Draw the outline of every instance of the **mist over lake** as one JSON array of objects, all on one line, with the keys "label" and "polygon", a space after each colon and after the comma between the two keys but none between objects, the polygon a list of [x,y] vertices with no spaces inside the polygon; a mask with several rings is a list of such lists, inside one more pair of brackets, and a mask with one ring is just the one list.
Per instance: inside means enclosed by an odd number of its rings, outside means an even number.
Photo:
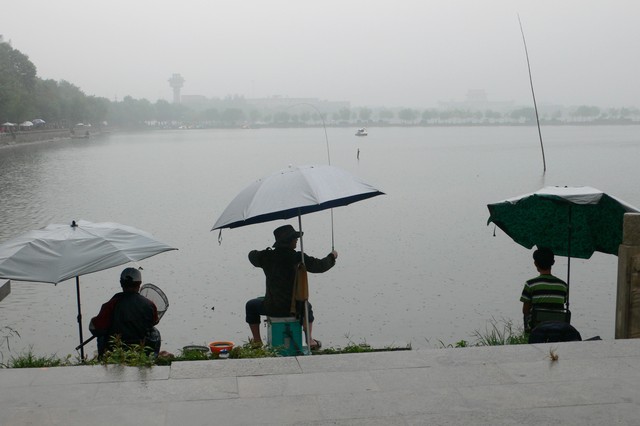
[{"label": "mist over lake", "polygon": [[[159,325],[165,350],[175,352],[190,344],[203,344],[217,339],[244,343],[250,334],[244,319],[244,302],[264,293],[264,274],[247,261],[247,252],[272,246],[274,228],[288,222],[298,227],[297,218],[227,230],[210,232],[212,225],[233,197],[252,181],[292,165],[329,163],[351,172],[387,194],[333,210],[333,232],[339,257],[336,266],[325,274],[310,274],[310,299],[316,315],[314,334],[326,347],[365,342],[377,347],[410,344],[415,348],[434,347],[472,339],[474,330],[483,330],[494,319],[522,324],[520,293],[525,280],[536,275],[530,251],[518,245],[493,225],[487,226],[488,204],[551,185],[591,186],[640,207],[637,173],[640,144],[640,126],[560,126],[542,128],[547,167],[545,174],[536,127],[369,128],[369,136],[357,138],[351,128],[327,128],[328,142],[322,128],[292,129],[188,130],[119,134],[85,140],[67,140],[0,148],[0,242],[50,223],[67,223],[80,219],[96,222],[116,222],[140,228],[179,249],[141,261],[143,280],[161,287],[169,298],[170,306]],[[21,337],[11,339],[11,354],[31,347],[36,354],[75,354],[78,338],[75,281],[71,280],[58,284],[12,282],[12,293],[0,303],[0,327],[12,327]],[[597,335],[610,340],[614,336],[617,257],[596,252],[590,260],[571,260],[571,321],[585,339]],[[123,266],[80,277],[84,333],[88,338],[88,321],[119,288],[118,278]],[[305,253],[321,258],[331,251],[332,213],[325,211],[302,216]],[[553,273],[566,280],[567,258],[557,257]],[[86,350],[91,353],[96,345],[90,342]]]}]

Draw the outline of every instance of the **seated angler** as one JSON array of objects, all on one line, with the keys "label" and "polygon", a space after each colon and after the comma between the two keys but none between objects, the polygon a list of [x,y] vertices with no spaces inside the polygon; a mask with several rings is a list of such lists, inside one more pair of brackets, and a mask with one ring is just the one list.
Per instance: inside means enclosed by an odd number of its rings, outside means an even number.
[{"label": "seated angler", "polygon": [[125,345],[136,345],[140,344],[150,348],[156,356],[159,352],[161,343],[160,333],[155,326],[159,321],[157,307],[152,301],[139,294],[142,281],[141,273],[138,269],[129,267],[123,270],[120,279],[122,291],[116,294],[107,302],[103,304],[98,315],[91,319],[89,327],[91,332],[98,340],[98,354],[101,358],[106,351],[110,349],[112,338],[117,335]]},{"label": "seated angler", "polygon": [[[276,317],[287,317],[291,315],[291,306],[297,266],[301,261],[302,253],[296,250],[298,240],[303,234],[297,231],[290,225],[284,225],[274,230],[275,242],[272,248],[251,251],[248,256],[252,265],[262,268],[266,278],[266,289],[265,296],[250,300],[246,304],[246,321],[249,325],[254,343],[262,344],[259,327],[260,323],[260,315],[264,315]],[[304,263],[308,272],[313,273],[320,273],[330,270],[334,265],[339,254],[333,249],[328,255],[321,259],[304,254]],[[309,330],[305,330],[313,350],[321,348],[321,342],[312,338],[312,326],[314,318],[312,308],[309,303],[308,307],[309,319]],[[298,306],[295,312],[304,312],[303,306]],[[303,317],[299,320],[304,324]]]},{"label": "seated angler", "polygon": [[532,314],[535,309],[545,309],[561,311],[565,309],[568,287],[564,281],[551,274],[551,269],[555,261],[553,252],[547,248],[539,248],[533,252],[534,265],[539,273],[539,276],[528,280],[525,284],[521,294],[520,301],[523,303],[522,310],[524,318],[524,327],[526,332],[530,332],[532,328],[536,324],[531,324]]}]

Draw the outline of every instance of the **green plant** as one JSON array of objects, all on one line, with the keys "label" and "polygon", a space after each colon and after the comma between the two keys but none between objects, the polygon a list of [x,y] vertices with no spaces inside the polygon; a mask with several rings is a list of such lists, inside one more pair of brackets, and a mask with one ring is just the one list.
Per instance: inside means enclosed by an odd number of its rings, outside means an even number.
[{"label": "green plant", "polygon": [[131,366],[146,367],[154,366],[156,358],[151,349],[140,344],[134,345],[128,345],[122,342],[120,336],[116,335],[110,339],[110,349],[106,351],[102,357],[101,362],[104,364],[115,364]]},{"label": "green plant", "polygon": [[364,343],[359,344],[353,343],[349,343],[343,348],[339,348],[341,347],[336,348],[330,347],[331,348],[322,349],[313,353],[324,354],[334,354],[355,353],[372,352],[374,351],[368,344]]},{"label": "green plant", "polygon": [[[31,349],[26,353],[14,358],[6,365],[0,365],[5,368],[34,368],[79,365],[115,364],[128,366],[149,367],[156,365],[169,365],[174,361],[188,361],[218,359],[217,355],[195,349],[183,351],[177,356],[161,352],[157,358],[150,348],[142,345],[125,345],[118,336],[114,336],[110,342],[110,349],[104,353],[100,360],[96,357],[82,361],[78,358],[71,360],[71,355],[67,355],[65,359],[60,359],[53,355],[46,357],[38,357],[34,355]],[[373,348],[365,342],[355,344],[347,335],[348,343],[344,348],[329,348],[312,352],[318,355],[408,350],[412,349],[410,343],[403,347],[391,345],[381,348]],[[267,345],[256,345],[250,341],[242,345],[234,347],[229,354],[229,358],[237,359],[248,358],[256,358],[279,357],[278,349]]]},{"label": "green plant", "polygon": [[251,342],[247,342],[241,346],[235,346],[229,354],[229,358],[235,359],[250,358],[256,358],[275,357],[279,356],[275,348],[268,346],[261,345],[257,345]]},{"label": "green plant", "polygon": [[337,349],[332,347],[312,352],[315,354],[326,354],[324,355],[333,354],[360,353],[369,352],[394,351],[405,350],[411,350],[411,343],[403,347],[393,345],[389,345],[381,349],[372,348],[365,340],[359,343],[355,343],[351,338],[349,334],[346,334],[345,337],[349,343],[343,348],[339,347]]},{"label": "green plant", "polygon": [[174,358],[174,360],[187,361],[200,360],[204,360],[211,359],[211,355],[210,352],[205,352],[200,350],[194,349],[188,349],[182,351],[180,355]]},{"label": "green plant", "polygon": [[388,345],[381,349],[374,349],[374,351],[397,351],[408,350],[412,350],[412,346],[410,342],[405,345],[406,346],[402,346]]},{"label": "green plant", "polygon": [[53,367],[71,365],[70,359],[70,355],[62,360],[53,355],[47,356],[35,356],[33,353],[33,349],[30,347],[26,352],[22,353],[15,357],[11,357],[8,367],[13,368],[34,368]]},{"label": "green plant", "polygon": [[489,326],[485,328],[484,333],[478,330],[474,331],[473,335],[477,340],[474,346],[485,346],[508,345],[526,344],[528,341],[528,335],[521,329],[515,329],[512,320],[508,319],[501,319],[502,326],[500,327],[496,319],[492,318],[489,322]]},{"label": "green plant", "polygon": [[484,331],[476,330],[472,333],[472,337],[475,337],[475,342],[471,343],[464,339],[459,341],[454,344],[446,344],[439,339],[440,346],[443,348],[460,348],[476,346],[488,346],[509,345],[528,344],[528,334],[524,332],[522,328],[514,328],[512,320],[503,318],[499,321],[492,317]]}]

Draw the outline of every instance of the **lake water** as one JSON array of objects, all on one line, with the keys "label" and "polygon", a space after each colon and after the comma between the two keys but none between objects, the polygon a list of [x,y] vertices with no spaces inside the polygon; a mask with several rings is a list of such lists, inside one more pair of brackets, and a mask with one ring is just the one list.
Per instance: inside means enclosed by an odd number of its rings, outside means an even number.
[{"label": "lake water", "polygon": [[[324,274],[310,275],[310,298],[317,316],[313,334],[327,347],[366,342],[376,347],[411,344],[414,348],[437,347],[464,339],[474,341],[473,332],[489,326],[492,320],[522,322],[520,292],[524,281],[536,274],[529,251],[513,242],[502,231],[486,224],[488,216],[487,204],[552,185],[592,186],[640,207],[640,193],[636,180],[640,153],[640,126],[600,127],[543,127],[547,171],[544,175],[536,127],[370,128],[368,138],[355,138],[353,129],[327,129],[328,144],[323,129],[193,130],[121,134],[87,140],[70,140],[0,148],[0,242],[44,225],[82,219],[94,222],[112,221],[137,227],[180,249],[141,261],[144,282],[152,282],[164,290],[171,304],[160,324],[164,349],[175,352],[187,345],[225,339],[245,343],[250,333],[244,321],[244,301],[264,293],[264,273],[248,264],[247,252],[272,245],[274,228],[286,222],[297,226],[297,220],[281,221],[222,231],[222,243],[211,227],[231,199],[250,182],[293,164],[327,164],[329,151],[331,164],[350,171],[387,194],[333,210],[333,229],[339,258],[336,267]],[[21,338],[10,338],[11,354],[30,347],[38,354],[74,354],[78,339],[75,281],[71,279],[58,285],[12,282],[12,294],[0,303],[0,330],[7,325],[20,333]],[[617,257],[598,253],[588,260],[571,259],[571,321],[584,337],[614,338]],[[89,336],[87,325],[103,303],[119,290],[118,277],[123,266],[80,277],[85,338]],[[305,252],[321,258],[331,250],[331,214],[327,211],[302,216]],[[566,258],[558,258],[553,272],[566,279]],[[87,346],[89,354],[96,348],[93,342]],[[5,344],[0,351],[9,354]]]}]

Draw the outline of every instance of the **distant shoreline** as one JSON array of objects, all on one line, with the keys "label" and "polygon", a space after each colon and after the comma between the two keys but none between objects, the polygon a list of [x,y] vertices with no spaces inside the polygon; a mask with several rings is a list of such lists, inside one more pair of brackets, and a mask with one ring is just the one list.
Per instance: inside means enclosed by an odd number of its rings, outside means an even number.
[{"label": "distant shoreline", "polygon": [[79,132],[75,134],[69,129],[55,129],[53,130],[43,130],[25,131],[12,133],[8,132],[0,133],[0,149],[5,148],[30,144],[42,143],[68,139],[88,139],[93,136],[97,136],[98,133],[89,134],[85,136],[85,132]]},{"label": "distant shoreline", "polygon": [[[402,128],[413,127],[435,128],[448,127],[536,127],[536,122],[492,122],[431,122],[402,123],[398,122],[373,122],[357,121],[353,122],[326,123],[323,127],[330,128],[351,128],[355,129],[364,127],[367,128],[389,128],[398,127]],[[320,123],[307,124],[303,123],[257,123],[238,125],[215,125],[198,123],[178,126],[164,126],[160,125],[150,126],[145,130],[172,130],[213,129],[235,129],[239,130],[262,129],[289,129],[312,128],[322,128],[324,124]],[[640,121],[626,120],[594,120],[585,122],[574,121],[570,122],[562,121],[542,121],[540,124],[541,128],[555,126],[561,127],[572,126],[629,126],[640,125]],[[136,128],[137,132],[142,129]]]},{"label": "distant shoreline", "polygon": [[[85,139],[81,134],[72,134],[70,129],[26,131],[12,133],[0,133],[0,149],[30,144],[49,142],[67,139]],[[435,127],[439,128],[444,127],[518,127],[525,126],[536,127],[531,123],[426,123],[407,124],[397,123],[372,123],[329,124],[325,127],[332,128],[345,128],[366,126],[368,128],[413,127]],[[323,126],[318,124],[308,125],[270,125],[259,124],[249,127],[227,126],[196,126],[180,129],[172,127],[171,128],[153,127],[130,129],[136,131],[193,130],[226,129],[248,130],[294,128],[317,128]],[[589,122],[565,122],[541,123],[542,128],[556,126],[562,127],[571,126],[639,126],[640,122],[632,121],[616,121],[612,122],[593,121]],[[103,131],[88,135],[87,139],[101,135]],[[103,132],[107,134],[112,132]]]},{"label": "distant shoreline", "polygon": [[50,141],[70,138],[71,134],[69,129],[58,129],[54,130],[40,130],[17,132],[14,133],[6,132],[0,134],[0,148],[15,146],[33,143],[38,143]]}]

